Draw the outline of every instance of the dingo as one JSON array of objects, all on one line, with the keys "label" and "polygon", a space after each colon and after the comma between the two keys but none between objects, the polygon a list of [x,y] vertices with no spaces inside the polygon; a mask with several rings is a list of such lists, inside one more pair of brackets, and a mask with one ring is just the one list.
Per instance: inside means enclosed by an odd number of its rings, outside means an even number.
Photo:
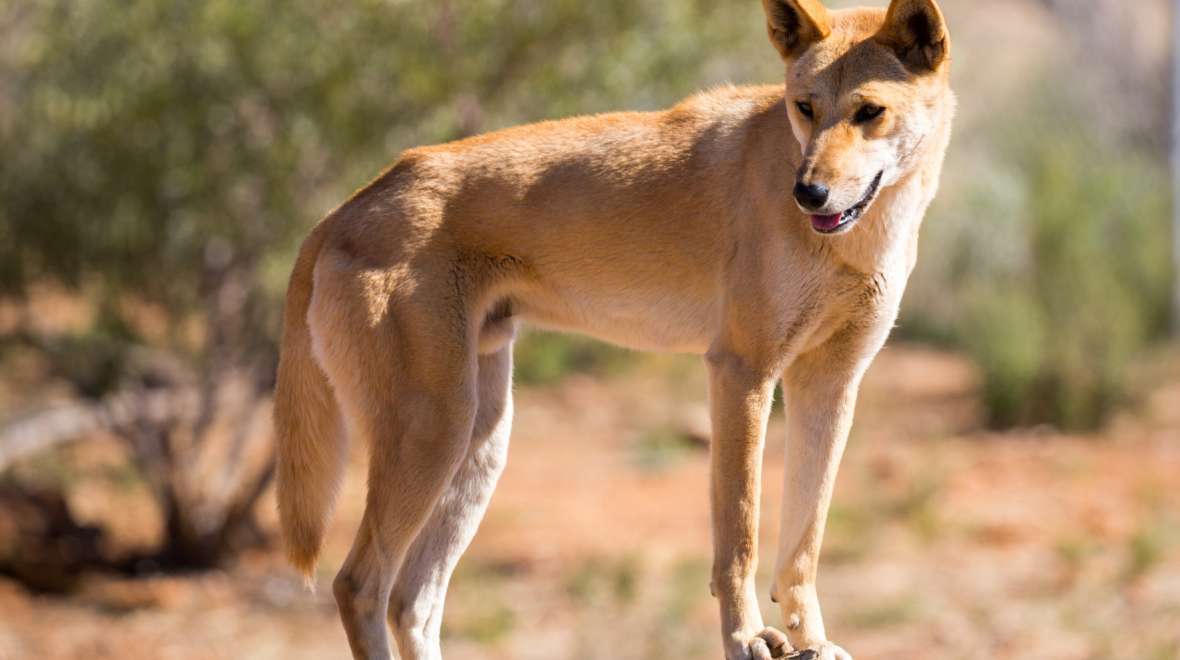
[{"label": "dingo", "polygon": [[[403,660],[439,660],[444,595],[453,569],[476,531],[506,460],[511,416],[511,348],[518,321],[583,333],[630,347],[703,354],[710,370],[713,545],[712,591],[718,600],[726,659],[849,658],[826,634],[815,589],[816,569],[829,503],[862,375],[888,336],[916,256],[919,225],[937,187],[956,104],[948,83],[950,42],[943,15],[934,0],[894,0],[888,9],[826,10],[818,0],[764,0],[769,36],[786,64],[786,86],[713,89],[663,112],[611,114],[548,122],[407,152],[386,172],[316,226],[298,254],[288,293],[275,408],[280,516],[291,562],[306,574],[312,572],[345,459],[346,434],[367,442],[371,461],[366,509],[354,545],[333,586],[341,617],[355,658],[391,658],[390,628]],[[781,540],[772,594],[782,611],[786,635],[764,625],[755,594],[762,447],[774,384],[782,379],[789,425]]]}]

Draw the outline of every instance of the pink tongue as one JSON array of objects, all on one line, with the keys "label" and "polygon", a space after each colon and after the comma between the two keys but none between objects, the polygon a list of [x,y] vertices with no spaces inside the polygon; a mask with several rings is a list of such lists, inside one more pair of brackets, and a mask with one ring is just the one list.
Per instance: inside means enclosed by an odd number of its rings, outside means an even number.
[{"label": "pink tongue", "polygon": [[812,215],[811,218],[814,227],[821,230],[829,231],[838,227],[842,218],[843,213],[829,215]]}]

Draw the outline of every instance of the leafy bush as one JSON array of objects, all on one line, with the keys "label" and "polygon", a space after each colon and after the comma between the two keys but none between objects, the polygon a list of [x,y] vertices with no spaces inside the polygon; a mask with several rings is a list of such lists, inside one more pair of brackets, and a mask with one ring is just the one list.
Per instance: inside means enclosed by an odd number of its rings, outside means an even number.
[{"label": "leafy bush", "polygon": [[[186,565],[216,563],[229,553],[233,527],[252,527],[247,513],[270,479],[265,455],[257,472],[234,469],[245,446],[269,448],[265,434],[226,431],[247,427],[271,393],[281,302],[295,246],[314,221],[408,147],[440,142],[512,124],[581,112],[661,107],[705,85],[728,79],[774,79],[782,73],[765,39],[750,40],[751,29],[761,26],[760,5],[743,0],[637,3],[630,0],[476,0],[425,2],[362,0],[344,6],[324,0],[197,0],[45,0],[0,13],[0,262],[0,302],[27,302],[45,283],[66,288],[98,310],[92,327],[62,331],[20,327],[19,338],[43,353],[57,375],[73,384],[82,412],[114,406],[147,416],[150,406],[124,404],[132,394],[169,402],[163,419],[132,419],[117,429],[158,499],[167,532],[165,552]],[[623,353],[588,342],[538,335],[521,343],[521,380],[548,383],[573,369],[597,369]],[[142,324],[145,308],[161,323]],[[705,59],[704,53],[727,53],[728,60]],[[222,484],[241,484],[231,499]]]},{"label": "leafy bush", "polygon": [[[1167,327],[1170,276],[1167,175],[1161,164],[1130,149],[1104,148],[1080,131],[1025,127],[1041,131],[1038,141],[1015,140],[1009,156],[1012,169],[1007,179],[982,177],[955,212],[963,214],[952,238],[936,236],[943,251],[942,281],[917,281],[918,299],[929,303],[916,324],[927,335],[943,333],[972,355],[982,369],[988,418],[995,427],[1049,423],[1074,430],[1098,427],[1124,395],[1127,365],[1148,341],[1160,337]],[[930,318],[940,312],[944,315],[941,323]],[[935,216],[952,212],[943,206]]]},{"label": "leafy bush", "polygon": [[[315,220],[409,146],[440,142],[507,125],[578,113],[664,107],[701,87],[727,80],[772,80],[782,75],[773,51],[760,35],[761,6],[742,0],[635,3],[628,0],[591,4],[574,0],[358,2],[343,11],[324,0],[174,3],[157,0],[48,0],[21,11],[0,42],[0,194],[0,297],[21,299],[34,283],[57,282],[95,299],[105,318],[128,331],[121,342],[162,344],[199,370],[212,363],[251,362],[262,374],[273,368],[280,302],[296,244]],[[579,340],[536,335],[521,346],[522,381],[547,382],[566,371],[587,368],[610,350]],[[158,306],[169,328],[161,337],[140,337],[132,320],[121,317],[128,298]],[[103,381],[115,388],[118,373]]]},{"label": "leafy bush", "polygon": [[517,343],[515,350],[515,377],[518,382],[528,385],[551,385],[574,373],[605,375],[621,371],[631,360],[631,352],[586,337],[545,332],[527,332]]},{"label": "leafy bush", "polygon": [[[385,2],[366,0],[341,8],[324,0],[238,2],[219,0],[179,3],[156,0],[46,0],[21,10],[0,41],[0,214],[0,295],[21,297],[30,283],[53,281],[90,288],[100,297],[134,296],[164,306],[178,334],[209,307],[216,288],[232,274],[250,303],[232,316],[243,320],[242,341],[261,351],[273,348],[278,304],[294,247],[314,221],[407,147],[444,141],[497,127],[582,112],[661,107],[710,83],[728,79],[774,79],[780,70],[765,40],[749,41],[750,30],[760,26],[760,6],[746,1],[641,3],[619,0],[593,4],[571,0]],[[727,60],[705,60],[703,52],[728,54]],[[184,346],[202,359],[206,346]]]}]

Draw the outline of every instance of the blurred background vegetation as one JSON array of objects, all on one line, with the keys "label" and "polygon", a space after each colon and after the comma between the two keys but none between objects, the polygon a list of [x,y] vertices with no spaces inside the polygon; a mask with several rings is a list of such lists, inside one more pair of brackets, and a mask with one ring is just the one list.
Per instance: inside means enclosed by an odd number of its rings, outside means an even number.
[{"label": "blurred background vegetation", "polygon": [[[714,83],[777,80],[780,67],[761,44],[759,3],[745,1],[607,2],[473,0],[462,2],[365,1],[344,9],[324,2],[43,1],[8,5],[0,16],[0,147],[5,155],[0,169],[0,291],[17,301],[46,283],[66,286],[95,302],[94,322],[56,343],[88,395],[100,395],[121,380],[122,353],[143,344],[168,350],[199,370],[250,362],[262,382],[273,365],[276,319],[293,250],[312,222],[409,146],[444,141],[516,123],[617,108],[655,109]],[[1082,12],[1075,3],[1043,2],[1063,28],[1041,55],[1024,57],[1003,96],[972,96],[978,86],[963,84],[964,111],[943,194],[927,225],[922,260],[901,327],[902,336],[939,340],[971,351],[986,372],[990,417],[998,426],[1047,422],[1081,429],[1097,427],[1123,396],[1120,377],[1130,359],[1167,330],[1169,285],[1165,53],[1135,34],[1139,26],[1108,2]],[[520,349],[523,380],[551,381],[567,371],[594,369],[612,353],[579,340],[537,337]],[[159,309],[161,323],[146,332],[127,300]],[[969,52],[962,73],[986,53]]]},{"label": "blurred background vegetation", "polygon": [[[270,481],[267,413],[285,279],[299,241],[314,222],[410,146],[444,141],[523,122],[617,109],[657,109],[712,84],[780,81],[781,66],[765,39],[761,6],[754,0],[423,0],[293,1],[38,0],[0,3],[0,367],[7,371],[0,410],[10,419],[0,450],[0,471],[57,441],[93,433],[110,434],[128,447],[135,479],[144,480],[168,531],[157,549],[121,560],[127,570],[216,565],[265,540],[254,509]],[[1041,425],[1092,432],[1137,399],[1127,377],[1133,364],[1151,360],[1167,335],[1173,268],[1169,253],[1167,2],[1032,0],[991,3],[943,0],[956,39],[955,74],[962,107],[940,197],[926,220],[919,261],[896,336],[964,352],[979,369],[986,424],[998,429]],[[518,342],[518,381],[526,386],[551,387],[574,373],[607,378],[647,359],[581,338],[531,333]],[[67,551],[74,561],[54,579],[35,557],[53,533],[78,539],[80,526],[63,513],[33,532],[32,549],[7,550],[8,569],[54,587],[101,552]],[[0,484],[23,483],[0,494],[12,511],[54,508],[69,477],[28,485],[19,466],[3,474]]]}]

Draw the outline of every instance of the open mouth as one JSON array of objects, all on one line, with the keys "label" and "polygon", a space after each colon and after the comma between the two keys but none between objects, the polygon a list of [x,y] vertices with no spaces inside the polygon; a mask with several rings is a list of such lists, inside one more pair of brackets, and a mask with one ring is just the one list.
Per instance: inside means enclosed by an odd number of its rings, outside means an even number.
[{"label": "open mouth", "polygon": [[828,215],[812,215],[811,219],[814,230],[822,234],[836,234],[848,230],[864,213],[875,199],[879,191],[883,176],[883,171],[876,176],[863,197],[857,204],[841,213]]}]

